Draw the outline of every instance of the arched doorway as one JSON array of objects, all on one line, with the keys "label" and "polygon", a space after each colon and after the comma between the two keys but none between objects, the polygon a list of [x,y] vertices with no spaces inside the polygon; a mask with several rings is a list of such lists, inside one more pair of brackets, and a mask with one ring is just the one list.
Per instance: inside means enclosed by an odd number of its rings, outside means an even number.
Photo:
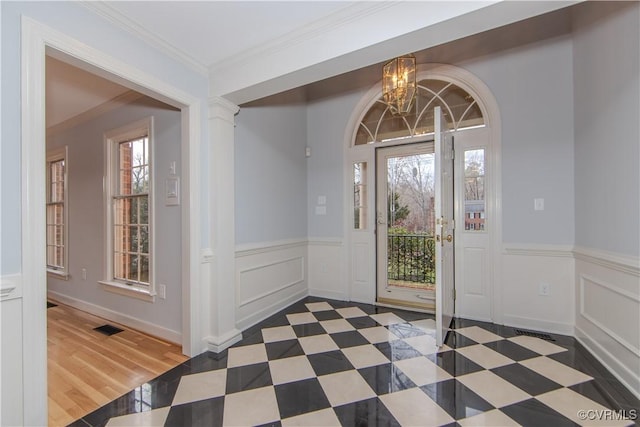
[{"label": "arched doorway", "polygon": [[[435,220],[431,200],[433,189],[429,176],[434,130],[433,108],[440,107],[445,114],[446,124],[454,139],[454,176],[456,312],[459,316],[481,320],[499,321],[501,317],[501,290],[495,289],[493,275],[500,258],[496,252],[501,243],[500,214],[500,120],[496,102],[489,90],[478,78],[458,67],[439,64],[419,65],[417,77],[419,87],[414,109],[405,117],[393,117],[381,97],[380,85],[375,86],[364,96],[352,115],[345,137],[345,189],[349,202],[346,206],[348,266],[350,298],[355,301],[398,304],[423,309],[433,308],[433,253]],[[394,159],[395,175],[378,160],[388,150],[401,150],[402,156],[386,156]],[[386,298],[389,294],[410,294],[412,298]],[[383,231],[379,223],[388,222]]]}]

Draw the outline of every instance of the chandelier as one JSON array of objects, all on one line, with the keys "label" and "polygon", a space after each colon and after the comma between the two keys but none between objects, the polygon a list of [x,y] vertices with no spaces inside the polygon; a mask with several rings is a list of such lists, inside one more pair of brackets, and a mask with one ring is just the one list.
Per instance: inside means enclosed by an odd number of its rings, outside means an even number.
[{"label": "chandelier", "polygon": [[408,114],[411,109],[416,93],[416,58],[412,54],[395,58],[383,66],[382,91],[384,101],[388,104],[392,114],[403,116]]}]

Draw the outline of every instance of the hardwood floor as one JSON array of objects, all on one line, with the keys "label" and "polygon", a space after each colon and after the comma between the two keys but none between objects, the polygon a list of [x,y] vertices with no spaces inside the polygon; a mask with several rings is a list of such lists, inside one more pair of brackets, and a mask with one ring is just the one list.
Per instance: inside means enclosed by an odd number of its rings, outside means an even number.
[{"label": "hardwood floor", "polygon": [[[50,426],[60,426],[69,424],[120,396],[187,360],[189,357],[183,355],[179,346],[148,336],[115,323],[52,301],[59,306],[47,308],[48,330],[48,400],[49,410],[48,417]],[[111,336],[107,336],[92,329],[105,324],[110,324],[125,330]]]}]

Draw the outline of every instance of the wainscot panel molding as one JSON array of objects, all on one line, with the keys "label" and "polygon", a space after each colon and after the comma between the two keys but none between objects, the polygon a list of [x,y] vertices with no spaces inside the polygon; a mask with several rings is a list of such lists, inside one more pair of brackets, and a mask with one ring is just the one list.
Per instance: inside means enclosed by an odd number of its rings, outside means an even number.
[{"label": "wainscot panel molding", "polygon": [[162,327],[152,323],[109,309],[52,291],[48,291],[47,294],[50,298],[72,307],[125,326],[178,345],[182,344],[182,336],[181,332]]},{"label": "wainscot panel molding", "polygon": [[22,297],[22,276],[19,272],[18,274],[4,275],[0,277],[0,301],[18,298]]},{"label": "wainscot panel molding", "polygon": [[339,239],[315,238],[309,240],[308,246],[309,264],[308,262],[309,276],[309,294],[313,296],[339,300],[349,300],[346,272],[346,263],[345,246],[343,240]]},{"label": "wainscot panel molding", "polygon": [[308,295],[307,254],[307,241],[299,239],[236,246],[235,263],[235,274],[236,294],[235,298],[236,312],[236,328],[240,330],[246,329]]},{"label": "wainscot panel molding", "polygon": [[[575,302],[574,265],[572,246],[558,245],[504,244],[503,249],[502,260],[503,324],[511,326],[567,335],[574,335]],[[549,295],[540,295],[544,284],[549,290]]]},{"label": "wainscot panel molding", "polygon": [[575,249],[576,318],[575,323],[575,337],[637,397],[640,397],[640,258],[580,247]]}]

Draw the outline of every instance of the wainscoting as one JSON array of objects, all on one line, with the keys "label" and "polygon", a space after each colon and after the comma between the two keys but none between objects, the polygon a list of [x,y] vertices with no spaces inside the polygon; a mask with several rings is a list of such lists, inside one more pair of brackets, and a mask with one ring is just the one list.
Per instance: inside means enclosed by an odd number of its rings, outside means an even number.
[{"label": "wainscoting", "polygon": [[640,399],[640,259],[583,248],[575,248],[576,313],[575,326],[575,337],[628,388]]},{"label": "wainscoting", "polygon": [[315,239],[308,242],[309,268],[309,294],[313,296],[341,300],[349,300],[349,292],[345,275],[346,263],[345,248],[342,240]]},{"label": "wainscoting", "polygon": [[307,240],[297,240],[266,243],[249,247],[240,247],[236,249],[235,267],[236,289],[236,329],[243,330],[251,326],[304,297],[308,294],[308,272]]}]

